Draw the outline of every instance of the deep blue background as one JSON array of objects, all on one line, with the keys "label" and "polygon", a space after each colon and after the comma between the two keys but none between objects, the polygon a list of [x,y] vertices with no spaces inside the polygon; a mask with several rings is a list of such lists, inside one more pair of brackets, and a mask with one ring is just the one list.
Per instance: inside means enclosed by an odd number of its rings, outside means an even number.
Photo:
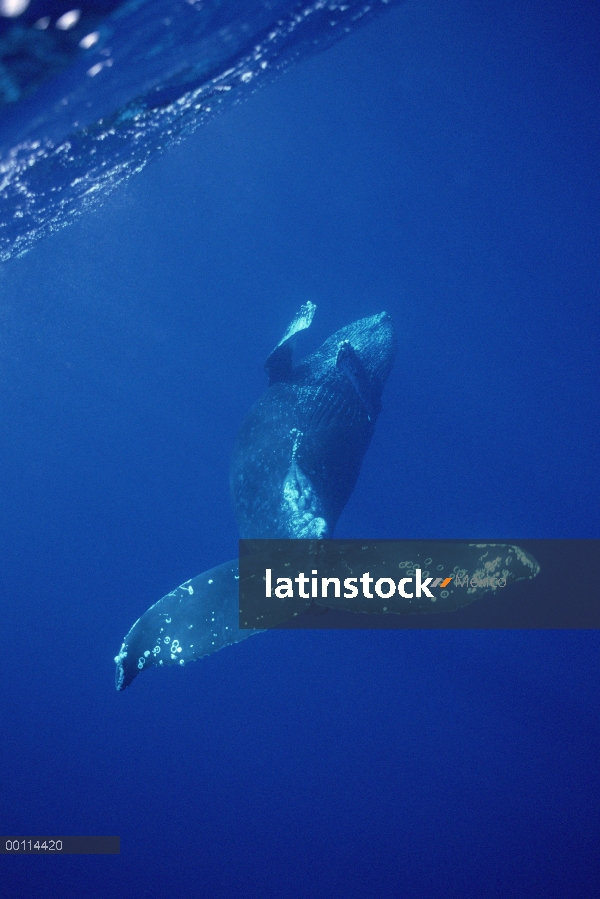
[{"label": "deep blue background", "polygon": [[335,533],[341,537],[598,537],[599,34],[596,3],[450,1],[401,6],[220,117],[153,165],[103,206],[0,271],[0,444],[2,680],[0,686],[0,829],[5,833],[116,833],[123,839],[120,858],[0,859],[3,895],[41,899],[160,894],[217,897],[591,897],[598,892],[600,649],[597,633],[278,632],[262,635],[182,670],[151,671],[120,696],[113,690],[113,658],[133,621],[149,604],[187,578],[236,555],[237,534],[228,496],[228,455],[241,419],[266,384],[261,365],[300,303],[311,298],[319,308],[307,349],[352,319],[388,309],[399,332],[399,353],[361,478]]}]

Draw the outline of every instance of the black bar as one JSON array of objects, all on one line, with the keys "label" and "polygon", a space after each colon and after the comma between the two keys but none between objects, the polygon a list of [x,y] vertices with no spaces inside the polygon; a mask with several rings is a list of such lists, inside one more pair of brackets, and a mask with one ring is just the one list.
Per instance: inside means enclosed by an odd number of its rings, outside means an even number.
[{"label": "black bar", "polygon": [[15,855],[77,855],[82,854],[97,855],[120,854],[120,836],[0,836],[0,854]]},{"label": "black bar", "polygon": [[[531,540],[515,538],[484,539],[467,541],[240,541],[240,627],[417,629],[600,629],[600,540]],[[358,611],[344,610],[342,602],[328,604],[327,600],[301,602],[295,597],[283,603],[265,599],[265,568],[271,568],[273,577],[284,574],[294,578],[300,570],[310,575],[312,569],[318,569],[319,576],[341,576],[340,559],[349,572],[355,575],[360,571],[358,556],[364,556],[363,570],[368,568],[374,577],[399,576],[395,559],[412,558],[425,568],[426,555],[440,557],[443,563],[430,572],[446,576],[453,574],[454,554],[461,560],[468,546],[501,544],[523,550],[538,566],[526,577],[520,576],[498,589],[474,589],[464,604],[465,586],[457,587],[453,581],[443,602],[439,586],[433,601],[427,609],[414,603],[400,614],[390,614],[398,605],[382,614],[367,603]]]}]

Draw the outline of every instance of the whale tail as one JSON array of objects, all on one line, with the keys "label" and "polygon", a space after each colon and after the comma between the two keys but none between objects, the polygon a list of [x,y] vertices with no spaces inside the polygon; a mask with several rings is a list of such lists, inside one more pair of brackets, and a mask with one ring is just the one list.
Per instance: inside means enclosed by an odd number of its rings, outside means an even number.
[{"label": "whale tail", "polygon": [[239,628],[238,561],[234,560],[209,570],[186,582],[151,606],[135,623],[126,636],[119,653],[115,658],[116,668],[116,690],[124,691],[139,673],[153,666],[184,666],[186,662],[201,658],[262,631]]}]

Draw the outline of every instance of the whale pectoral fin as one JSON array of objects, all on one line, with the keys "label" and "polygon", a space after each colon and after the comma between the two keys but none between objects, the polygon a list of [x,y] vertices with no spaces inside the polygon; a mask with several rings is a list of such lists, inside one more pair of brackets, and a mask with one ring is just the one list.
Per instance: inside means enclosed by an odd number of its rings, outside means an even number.
[{"label": "whale pectoral fin", "polygon": [[265,369],[269,377],[269,387],[275,382],[289,380],[293,369],[293,356],[294,338],[301,331],[306,329],[311,325],[316,309],[316,305],[308,300],[300,309],[288,327],[283,337],[268,357],[265,363]]},{"label": "whale pectoral fin", "polygon": [[360,357],[349,341],[345,340],[339,346],[336,361],[336,368],[347,377],[360,399],[367,413],[369,420],[373,420],[380,413],[380,404],[375,402],[368,372]]},{"label": "whale pectoral fin", "polygon": [[226,646],[240,641],[261,631],[239,628],[238,560],[219,565],[188,581],[158,601],[141,616],[128,633],[116,658],[116,689],[123,691],[138,674],[154,665],[183,665],[187,662],[206,656]]}]

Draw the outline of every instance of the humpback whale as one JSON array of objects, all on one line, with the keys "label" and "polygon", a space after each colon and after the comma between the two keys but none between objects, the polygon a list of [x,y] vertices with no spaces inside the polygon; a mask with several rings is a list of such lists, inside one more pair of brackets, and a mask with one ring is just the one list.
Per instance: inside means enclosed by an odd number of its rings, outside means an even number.
[{"label": "humpback whale", "polygon": [[[265,363],[270,386],[244,419],[234,447],[230,472],[231,496],[241,536],[250,539],[275,538],[329,538],[354,487],[381,408],[381,395],[394,360],[396,340],[390,317],[384,312],[355,322],[339,330],[303,361],[294,366],[293,351],[299,333],[311,325],[316,306],[309,302],[304,304]],[[150,607],[130,629],[115,660],[117,690],[124,690],[140,672],[154,665],[183,665],[261,631],[238,628],[238,561],[233,559],[188,581]]]},{"label": "humpback whale", "polygon": [[[230,471],[231,498],[242,539],[253,541],[274,539],[320,541],[330,537],[355,484],[381,408],[382,392],[394,360],[396,340],[390,317],[384,312],[355,322],[334,333],[320,348],[296,365],[292,354],[299,334],[311,325],[316,306],[308,302],[300,310],[264,364],[270,385],[243,421],[233,449]],[[182,665],[263,631],[266,620],[262,612],[239,628],[239,562],[232,559],[189,580],[151,606],[130,629],[116,658],[116,690],[123,691],[139,673],[155,665]],[[320,605],[361,613],[414,614],[455,610],[505,582],[535,577],[539,570],[538,562],[518,547],[501,544],[448,544],[431,551],[431,543],[412,544],[409,557],[394,564],[410,577],[417,575],[452,571],[434,605],[417,594],[401,592],[395,597],[371,595],[370,601],[329,597]],[[299,600],[279,609],[268,626],[287,620],[307,608],[311,601]],[[350,575],[355,564],[349,556],[346,561]]]}]

